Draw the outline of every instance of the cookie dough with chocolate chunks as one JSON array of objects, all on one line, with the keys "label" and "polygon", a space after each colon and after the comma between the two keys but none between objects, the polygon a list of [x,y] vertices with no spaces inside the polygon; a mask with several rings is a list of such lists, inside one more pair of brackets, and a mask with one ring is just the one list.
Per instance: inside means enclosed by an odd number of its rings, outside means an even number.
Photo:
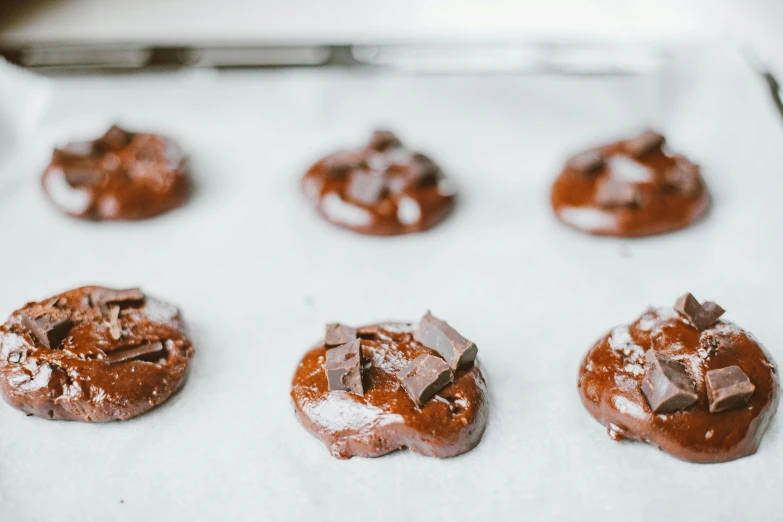
[{"label": "cookie dough with chocolate chunks", "polygon": [[[480,442],[489,414],[487,387],[475,356],[457,365],[455,371],[434,347],[422,344],[416,338],[434,338],[432,320],[424,333],[415,325],[404,323],[382,323],[356,329],[354,340],[346,339],[345,344],[329,347],[324,343],[306,353],[297,367],[293,380],[291,394],[296,415],[305,429],[324,442],[332,455],[344,459],[355,456],[376,457],[404,448],[426,456],[442,458],[458,455],[471,450]],[[428,313],[429,318],[448,328],[438,342],[454,337],[456,331]],[[333,324],[327,327],[327,336],[339,329],[350,334],[351,328]],[[466,340],[458,334],[460,342]]]},{"label": "cookie dough with chocolate chunks", "polygon": [[596,343],[585,357],[579,371],[578,388],[584,405],[615,440],[630,439],[647,442],[682,460],[699,463],[713,463],[729,461],[755,453],[776,411],[779,400],[779,379],[776,366],[769,354],[752,335],[730,322],[719,320],[724,310],[714,303],[700,303],[689,293],[678,300],[674,308],[650,309],[632,324],[615,328]]},{"label": "cookie dough with chocolate chunks", "polygon": [[375,131],[367,145],[355,150],[337,152],[320,160],[307,171],[301,182],[302,189],[324,218],[336,225],[359,233],[373,235],[398,235],[419,232],[430,228],[444,218],[455,204],[455,193],[444,173],[428,156],[407,149],[395,135],[387,131]]},{"label": "cookie dough with chocolate chunks", "polygon": [[7,403],[29,414],[49,419],[101,422],[127,419],[139,415],[164,402],[182,385],[193,349],[179,311],[175,307],[143,294],[140,289],[118,290],[94,286],[89,286],[69,291],[40,302],[29,303],[13,313],[7,322],[0,327],[0,391]]},{"label": "cookie dough with chocolate chunks", "polygon": [[687,227],[705,213],[710,203],[710,196],[700,174],[700,168],[684,156],[670,153],[664,145],[665,139],[661,134],[648,130],[639,136],[582,152],[569,159],[559,177],[555,180],[551,193],[551,204],[558,219],[567,225],[592,234],[622,237],[638,237],[665,233]]},{"label": "cookie dough with chocolate chunks", "polygon": [[42,185],[49,198],[60,210],[71,216],[92,220],[138,220],[153,217],[181,206],[187,198],[190,185],[186,159],[177,145],[166,138],[157,134],[129,132],[114,125],[100,138],[93,141],[74,143],[55,149],[50,164],[42,176]]}]

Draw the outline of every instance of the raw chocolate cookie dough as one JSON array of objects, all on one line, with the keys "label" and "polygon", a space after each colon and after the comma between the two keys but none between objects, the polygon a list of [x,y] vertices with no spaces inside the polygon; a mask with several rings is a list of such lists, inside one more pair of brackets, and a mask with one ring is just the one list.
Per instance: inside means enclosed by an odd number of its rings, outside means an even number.
[{"label": "raw chocolate cookie dough", "polygon": [[181,206],[188,195],[189,183],[185,158],[177,145],[162,136],[144,133],[131,133],[114,126],[102,137],[95,141],[72,143],[54,151],[51,163],[43,174],[42,185],[50,200],[66,214],[76,217],[95,220],[137,220],[152,217]]},{"label": "raw chocolate cookie dough", "polygon": [[671,308],[649,310],[630,326],[617,327],[596,343],[586,356],[580,368],[578,386],[584,404],[593,416],[608,429],[609,436],[618,441],[625,438],[648,442],[680,459],[698,463],[712,463],[728,461],[755,453],[776,411],[779,400],[779,378],[772,358],[754,337],[730,322],[718,320],[725,311],[713,302],[700,303],[690,294],[686,294]]},{"label": "raw chocolate cookie dough", "polygon": [[386,323],[355,329],[339,324],[327,325],[324,343],[306,354],[295,371],[291,394],[298,419],[305,428],[325,443],[333,456],[344,459],[355,456],[376,457],[406,447],[422,455],[444,458],[467,452],[479,443],[487,421],[489,410],[486,386],[476,358],[477,348],[447,324],[428,313],[417,326],[404,323]]},{"label": "raw chocolate cookie dough", "polygon": [[302,180],[303,191],[314,204],[321,215],[334,224],[359,233],[375,235],[398,235],[422,231],[433,226],[451,210],[454,204],[454,191],[440,168],[428,156],[405,149],[397,137],[387,131],[376,131],[367,146],[357,150],[338,152],[324,158],[311,167]]},{"label": "raw chocolate cookie dough", "polygon": [[12,314],[8,322],[0,327],[0,390],[8,403],[26,413],[44,418],[96,422],[128,419],[143,413],[168,399],[182,384],[193,348],[186,334],[179,311],[173,306],[144,295],[139,289],[118,290],[92,286],[72,290],[38,303],[29,303]]},{"label": "raw chocolate cookie dough", "polygon": [[623,237],[635,237],[659,234],[687,227],[708,209],[710,198],[701,176],[699,167],[683,156],[669,153],[664,146],[664,136],[651,131],[646,131],[638,137],[583,152],[571,158],[554,184],[551,194],[551,203],[558,218],[567,225],[593,234]]}]

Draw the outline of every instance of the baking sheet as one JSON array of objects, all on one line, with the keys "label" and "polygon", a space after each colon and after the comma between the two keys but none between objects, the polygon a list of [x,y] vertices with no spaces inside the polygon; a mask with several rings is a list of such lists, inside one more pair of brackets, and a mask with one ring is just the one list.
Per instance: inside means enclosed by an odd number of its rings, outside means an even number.
[{"label": "baking sheet", "polygon": [[[21,305],[85,283],[134,286],[182,306],[197,351],[186,387],[160,408],[127,422],[95,425],[37,420],[0,403],[0,521],[86,520],[574,520],[719,520],[777,518],[783,449],[779,420],[775,420],[757,455],[724,465],[689,465],[641,443],[614,443],[582,407],[576,389],[576,371],[586,349],[613,325],[634,320],[649,304],[667,305],[685,291],[722,303],[731,319],[756,334],[778,361],[783,361],[783,332],[779,329],[782,205],[783,129],[762,83],[733,49],[708,48],[675,54],[657,71],[635,76],[455,75],[401,75],[360,70],[200,71],[138,76],[31,79],[15,70],[0,68],[0,109],[6,136],[15,143],[0,161],[0,219],[2,234],[0,312],[5,316]],[[385,319],[417,319],[429,308],[478,343],[493,405],[483,443],[464,456],[438,461],[403,451],[378,459],[336,460],[296,422],[288,396],[290,379],[300,357],[320,336],[328,320],[358,325]],[[716,202],[707,218],[684,232],[633,241],[592,238],[557,224],[548,206],[548,186],[568,152],[636,131],[647,122],[663,130],[673,147],[700,162]],[[407,143],[432,155],[459,183],[462,198],[451,218],[429,233],[397,238],[360,237],[323,223],[297,189],[300,174],[322,154],[363,141],[376,124],[394,128]],[[190,205],[162,217],[138,223],[85,223],[60,216],[44,199],[37,180],[55,142],[98,133],[112,122],[169,133],[190,152],[198,190]]]}]

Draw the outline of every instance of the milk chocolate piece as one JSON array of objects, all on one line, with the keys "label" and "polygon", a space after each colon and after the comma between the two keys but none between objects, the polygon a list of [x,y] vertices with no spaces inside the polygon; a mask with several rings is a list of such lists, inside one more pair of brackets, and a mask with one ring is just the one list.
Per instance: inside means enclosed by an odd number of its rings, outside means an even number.
[{"label": "milk chocolate piece", "polygon": [[107,354],[107,360],[110,364],[114,364],[134,359],[140,358],[144,356],[160,352],[164,350],[164,346],[162,342],[151,342],[114,351]]},{"label": "milk chocolate piece", "polygon": [[129,144],[133,135],[116,125],[113,125],[104,135],[95,142],[97,146],[105,150],[118,150],[123,148]]},{"label": "milk chocolate piece", "polygon": [[386,130],[376,130],[371,137],[368,147],[373,150],[379,151],[381,152],[391,148],[401,147],[402,145],[401,141],[391,132]]},{"label": "milk chocolate piece", "polygon": [[439,357],[427,354],[422,354],[400,371],[397,376],[402,386],[413,401],[420,407],[424,406],[435,394],[452,381],[453,375],[447,363]]},{"label": "milk chocolate piece", "polygon": [[566,164],[567,168],[586,174],[596,173],[598,171],[604,166],[605,160],[601,151],[597,149],[593,149],[578,154],[570,158]]},{"label": "milk chocolate piece", "polygon": [[595,198],[596,203],[605,208],[628,207],[638,207],[641,202],[641,195],[638,189],[633,183],[608,178],[601,181],[598,186],[596,191]]},{"label": "milk chocolate piece", "polygon": [[323,159],[326,173],[331,177],[342,176],[354,169],[362,166],[364,161],[362,154],[355,151],[339,151]]},{"label": "milk chocolate piece", "polygon": [[26,314],[22,314],[21,319],[24,326],[33,336],[38,342],[47,348],[54,349],[64,340],[73,325],[72,321],[68,316],[54,317],[49,314],[42,315],[34,319]]},{"label": "milk chocolate piece", "polygon": [[65,178],[68,184],[73,187],[90,186],[101,185],[105,179],[105,174],[96,168],[92,169],[79,168],[79,169],[64,168],[64,172]]},{"label": "milk chocolate piece", "polygon": [[326,359],[324,367],[326,373],[328,385],[330,391],[346,391],[358,395],[364,395],[364,391],[362,383],[361,362],[361,340],[357,339],[351,342],[326,351]]},{"label": "milk chocolate piece", "polygon": [[661,148],[665,141],[665,137],[662,135],[651,130],[645,130],[640,136],[626,141],[626,150],[634,157],[639,158],[653,151]]},{"label": "milk chocolate piece", "polygon": [[347,189],[347,194],[350,199],[366,205],[374,205],[380,201],[386,195],[388,188],[387,183],[383,176],[362,171],[356,171],[351,175]]},{"label": "milk chocolate piece", "polygon": [[437,318],[428,311],[419,324],[414,334],[414,339],[423,345],[439,353],[448,364],[451,369],[455,370],[461,366],[473,363],[477,354],[477,348],[476,344],[466,339],[444,321]]},{"label": "milk chocolate piece", "polygon": [[697,196],[701,188],[699,180],[699,167],[685,160],[680,160],[674,167],[665,174],[664,181],[664,186],[669,189],[687,197]]},{"label": "milk chocolate piece", "polygon": [[705,380],[709,402],[709,409],[711,413],[717,413],[741,407],[747,403],[755,388],[746,375],[737,365],[708,371],[705,376]]},{"label": "milk chocolate piece", "polygon": [[145,297],[142,291],[138,288],[131,288],[133,289],[119,290],[109,290],[105,289],[98,292],[93,296],[93,299],[96,304],[101,305],[119,304],[121,306],[139,306],[144,302]]},{"label": "milk chocolate piece", "polygon": [[352,342],[357,339],[357,333],[356,329],[348,326],[337,323],[332,323],[326,325],[325,344],[326,348],[331,348]]},{"label": "milk chocolate piece", "polygon": [[641,385],[641,390],[655,414],[664,414],[687,408],[698,400],[694,385],[684,365],[650,348],[645,355],[647,365],[646,374]]},{"label": "milk chocolate piece", "polygon": [[685,318],[698,329],[703,330],[715,323],[726,311],[714,302],[708,301],[701,304],[691,293],[687,293],[678,299],[674,306],[674,310],[679,314]]}]

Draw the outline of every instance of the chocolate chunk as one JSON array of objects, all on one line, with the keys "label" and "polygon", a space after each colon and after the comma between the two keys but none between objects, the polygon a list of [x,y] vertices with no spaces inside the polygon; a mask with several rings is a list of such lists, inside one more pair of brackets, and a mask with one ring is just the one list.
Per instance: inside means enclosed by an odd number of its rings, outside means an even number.
[{"label": "chocolate chunk", "polygon": [[346,391],[358,395],[364,395],[362,382],[361,363],[361,340],[355,339],[354,341],[326,351],[326,359],[324,367],[330,391]]},{"label": "chocolate chunk", "polygon": [[114,125],[100,138],[95,142],[96,146],[107,151],[114,151],[122,149],[129,144],[132,138],[133,134],[126,131],[118,126]]},{"label": "chocolate chunk", "polygon": [[651,130],[645,130],[641,135],[625,142],[626,150],[634,157],[639,158],[653,151],[661,148],[665,141],[665,137],[662,135]]},{"label": "chocolate chunk", "polygon": [[364,161],[363,155],[354,151],[341,151],[328,156],[323,161],[323,165],[325,170],[328,175],[333,177],[342,176],[348,173],[352,170],[361,167]]},{"label": "chocolate chunk", "polygon": [[638,207],[641,203],[641,195],[637,187],[633,183],[607,178],[600,182],[596,190],[595,196],[595,200],[597,204],[605,208],[628,207]]},{"label": "chocolate chunk", "polygon": [[25,313],[21,317],[23,326],[29,331],[38,342],[47,348],[54,349],[65,339],[73,324],[72,320],[66,316],[54,317],[49,314],[42,315],[34,319]]},{"label": "chocolate chunk", "polygon": [[75,158],[82,158],[91,157],[95,151],[94,143],[91,141],[84,141],[82,142],[72,142],[67,144],[63,147],[56,150],[66,156],[69,156]]},{"label": "chocolate chunk", "polygon": [[465,365],[473,363],[477,354],[477,348],[476,344],[466,339],[444,321],[437,318],[428,311],[419,324],[414,334],[414,339],[423,345],[439,353],[453,370]]},{"label": "chocolate chunk", "polygon": [[453,374],[447,363],[439,357],[427,354],[423,354],[418,357],[397,374],[398,378],[402,386],[414,402],[420,407],[424,406],[435,394],[452,381]]},{"label": "chocolate chunk", "polygon": [[709,403],[709,409],[711,413],[717,413],[743,406],[747,403],[755,388],[746,375],[737,365],[719,369],[711,370],[706,373],[705,378]]},{"label": "chocolate chunk", "polygon": [[92,296],[93,302],[99,305],[108,305],[116,303],[122,306],[140,306],[145,301],[145,296],[139,288],[131,288],[133,289],[121,290],[113,290],[103,289]]},{"label": "chocolate chunk", "polygon": [[665,174],[664,181],[664,187],[687,197],[697,196],[700,191],[701,187],[699,179],[699,167],[685,160],[680,160],[674,167]]},{"label": "chocolate chunk", "polygon": [[425,155],[420,153],[415,153],[412,157],[412,163],[408,171],[409,176],[408,181],[408,185],[421,186],[428,186],[437,182],[440,169],[436,163],[432,159]]},{"label": "chocolate chunk", "polygon": [[595,173],[605,166],[605,159],[602,152],[596,149],[592,149],[578,154],[570,158],[566,164],[567,168],[583,173],[588,174]]},{"label": "chocolate chunk", "polygon": [[155,354],[164,350],[164,346],[162,342],[151,342],[114,351],[108,354],[106,359],[110,364],[114,364],[126,361],[140,358],[147,355]]},{"label": "chocolate chunk", "polygon": [[674,310],[689,321],[693,325],[700,330],[704,330],[716,322],[726,311],[714,302],[708,301],[701,304],[691,293],[687,293],[678,299],[674,306]]},{"label": "chocolate chunk", "polygon": [[97,169],[73,168],[65,167],[63,170],[67,183],[74,188],[84,186],[95,186],[102,185],[105,179],[105,173]]},{"label": "chocolate chunk", "polygon": [[646,352],[645,357],[647,363],[646,374],[642,382],[641,390],[653,411],[657,414],[669,413],[689,407],[698,400],[694,385],[683,364],[651,349]]},{"label": "chocolate chunk", "polygon": [[357,339],[357,330],[354,328],[337,323],[332,323],[326,325],[325,344],[326,348],[330,348],[352,342]]},{"label": "chocolate chunk", "polygon": [[376,130],[371,137],[368,147],[372,150],[381,152],[393,148],[401,147],[402,145],[401,141],[391,132],[386,130]]},{"label": "chocolate chunk", "polygon": [[362,171],[356,171],[351,176],[347,188],[347,194],[350,199],[366,205],[372,205],[376,204],[384,198],[388,190],[387,183],[383,176]]}]

